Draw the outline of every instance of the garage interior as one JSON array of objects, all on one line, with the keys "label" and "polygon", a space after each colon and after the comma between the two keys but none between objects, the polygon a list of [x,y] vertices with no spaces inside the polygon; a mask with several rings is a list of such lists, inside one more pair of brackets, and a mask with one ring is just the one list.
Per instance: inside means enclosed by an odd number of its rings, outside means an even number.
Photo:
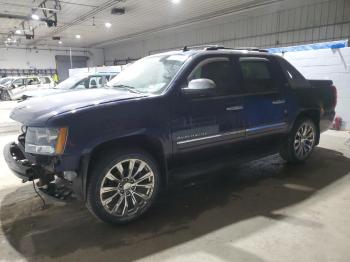
[{"label": "garage interior", "polygon": [[[350,197],[350,48],[347,43],[350,36],[350,0],[344,0],[154,0],[148,1],[130,0],[0,0],[0,77],[13,76],[50,75],[57,73],[61,82],[76,71],[118,67],[118,72],[128,65],[146,56],[191,47],[199,48],[210,45],[238,48],[256,47],[284,57],[308,79],[332,80],[337,89],[336,122],[332,128],[321,135],[320,143],[308,161],[301,165],[288,165],[278,154],[216,172],[208,172],[201,176],[184,180],[164,190],[152,209],[141,219],[127,225],[113,226],[102,223],[89,214],[82,203],[75,200],[59,201],[44,197],[45,207],[42,200],[35,192],[31,183],[23,183],[10,171],[1,153],[0,163],[0,261],[270,261],[350,261],[350,229],[348,225]],[[21,101],[0,101],[0,150],[9,142],[16,139],[21,129],[20,124],[10,119],[9,114]]]}]

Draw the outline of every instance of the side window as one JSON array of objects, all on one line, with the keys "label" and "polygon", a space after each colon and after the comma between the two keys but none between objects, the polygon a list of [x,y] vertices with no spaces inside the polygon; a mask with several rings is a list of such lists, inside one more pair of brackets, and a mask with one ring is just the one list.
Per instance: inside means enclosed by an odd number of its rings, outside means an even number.
[{"label": "side window", "polygon": [[287,80],[289,84],[292,88],[296,88],[305,87],[309,85],[307,80],[303,77],[303,75],[296,70],[289,62],[282,58],[278,58],[278,60],[281,66]]},{"label": "side window", "polygon": [[234,78],[234,71],[232,62],[227,58],[218,58],[216,59],[208,59],[201,62],[199,64],[192,72],[188,78],[188,82],[195,79],[206,78],[214,81],[216,85],[217,91],[216,93],[219,95],[231,93],[233,92],[235,83]]},{"label": "side window", "polygon": [[47,84],[51,83],[50,79],[47,77],[41,77],[40,79],[42,84]]},{"label": "side window", "polygon": [[102,86],[102,76],[94,76],[96,77],[91,77],[90,80],[89,84],[89,88],[98,88]]},{"label": "side window", "polygon": [[83,89],[88,88],[87,83],[88,85],[88,78],[84,78],[84,79],[80,81],[73,87],[71,88],[78,89]]},{"label": "side window", "polygon": [[23,86],[24,85],[24,81],[23,80],[25,79],[15,79],[17,80],[13,81],[12,85],[16,86],[17,87]]},{"label": "side window", "polygon": [[27,78],[27,85],[35,85],[39,84],[39,80],[36,78]]},{"label": "side window", "polygon": [[274,83],[273,78],[271,74],[269,62],[267,59],[261,58],[251,58],[240,58],[239,62],[241,70],[242,78],[242,84],[244,88],[247,92],[258,92],[256,93],[263,92],[272,91],[276,89]]}]

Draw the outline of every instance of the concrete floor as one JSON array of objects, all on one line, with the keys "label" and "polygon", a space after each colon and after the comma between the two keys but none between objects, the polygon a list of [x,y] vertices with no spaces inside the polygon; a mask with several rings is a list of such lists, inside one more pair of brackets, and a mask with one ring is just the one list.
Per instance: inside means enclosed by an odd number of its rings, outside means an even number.
[{"label": "concrete floor", "polygon": [[[212,174],[176,185],[162,194],[155,207],[141,220],[125,226],[112,226],[98,222],[90,215],[83,205],[74,201],[64,203],[48,201],[48,208],[41,210],[41,200],[36,197],[31,184],[22,184],[8,169],[1,156],[0,161],[0,261],[149,261],[297,261],[341,261],[350,262],[350,134],[346,132],[329,131],[322,136],[320,145],[306,164],[297,166],[287,165],[277,155],[237,167],[218,174]],[[17,127],[6,118],[8,107],[0,105],[0,147],[15,137],[14,131]]]}]

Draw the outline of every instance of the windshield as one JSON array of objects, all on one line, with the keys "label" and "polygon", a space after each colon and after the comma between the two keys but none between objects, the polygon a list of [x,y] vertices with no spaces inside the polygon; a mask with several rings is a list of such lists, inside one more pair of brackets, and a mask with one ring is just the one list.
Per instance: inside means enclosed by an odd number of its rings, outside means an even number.
[{"label": "windshield", "polygon": [[12,79],[10,78],[2,78],[4,79],[0,79],[0,85],[6,85],[10,83]]},{"label": "windshield", "polygon": [[88,76],[85,75],[76,75],[72,76],[63,81],[53,88],[58,89],[69,89],[73,88],[76,84]]},{"label": "windshield", "polygon": [[142,93],[161,93],[167,86],[188,58],[188,56],[180,54],[164,55],[151,56],[139,60],[125,69],[108,83],[108,87],[115,88],[127,89],[131,91]]}]

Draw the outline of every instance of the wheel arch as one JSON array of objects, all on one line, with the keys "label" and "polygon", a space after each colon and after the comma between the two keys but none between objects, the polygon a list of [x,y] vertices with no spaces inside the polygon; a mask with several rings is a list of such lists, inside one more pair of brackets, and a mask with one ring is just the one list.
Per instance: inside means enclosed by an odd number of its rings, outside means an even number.
[{"label": "wheel arch", "polygon": [[88,188],[89,182],[90,173],[98,159],[102,157],[102,153],[113,150],[127,148],[138,148],[143,150],[150,154],[156,161],[159,167],[161,175],[161,186],[166,186],[168,182],[167,167],[167,163],[165,155],[164,148],[162,142],[158,139],[151,137],[147,135],[135,135],[131,136],[113,139],[102,143],[98,145],[90,152],[85,174],[82,174],[85,176],[84,191]]},{"label": "wheel arch", "polygon": [[311,119],[314,123],[316,127],[317,131],[316,145],[319,144],[320,136],[320,109],[307,109],[300,112],[295,119],[293,123],[293,127],[297,120],[303,118],[307,118]]}]

